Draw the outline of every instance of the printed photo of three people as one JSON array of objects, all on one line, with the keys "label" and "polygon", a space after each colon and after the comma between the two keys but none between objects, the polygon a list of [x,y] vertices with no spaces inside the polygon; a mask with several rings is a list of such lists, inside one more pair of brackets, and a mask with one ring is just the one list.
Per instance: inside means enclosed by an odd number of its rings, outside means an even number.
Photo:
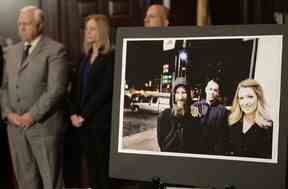
[{"label": "printed photo of three people", "polygon": [[176,38],[128,38],[123,40],[122,65],[122,88],[120,100],[118,152],[171,156],[177,156],[258,162],[277,163],[278,150],[279,117],[281,78],[282,48],[282,35],[262,35],[260,36],[236,36]]}]

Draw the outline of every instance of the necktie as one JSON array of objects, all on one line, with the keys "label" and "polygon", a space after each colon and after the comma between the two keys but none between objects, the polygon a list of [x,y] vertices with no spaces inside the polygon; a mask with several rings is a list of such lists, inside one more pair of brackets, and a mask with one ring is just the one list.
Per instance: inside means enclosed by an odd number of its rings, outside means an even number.
[{"label": "necktie", "polygon": [[21,64],[23,64],[28,56],[29,55],[29,51],[31,47],[31,44],[28,44],[28,46],[27,44],[23,53]]}]

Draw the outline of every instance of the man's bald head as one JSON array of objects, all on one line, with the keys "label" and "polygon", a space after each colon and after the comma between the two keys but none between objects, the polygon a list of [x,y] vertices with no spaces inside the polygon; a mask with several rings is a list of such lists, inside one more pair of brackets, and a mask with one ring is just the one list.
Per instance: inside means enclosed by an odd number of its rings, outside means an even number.
[{"label": "man's bald head", "polygon": [[169,25],[169,19],[168,21],[169,12],[168,8],[167,8],[164,6],[159,4],[156,4],[152,5],[147,9],[146,14],[144,21],[144,26],[147,27],[164,27]]}]

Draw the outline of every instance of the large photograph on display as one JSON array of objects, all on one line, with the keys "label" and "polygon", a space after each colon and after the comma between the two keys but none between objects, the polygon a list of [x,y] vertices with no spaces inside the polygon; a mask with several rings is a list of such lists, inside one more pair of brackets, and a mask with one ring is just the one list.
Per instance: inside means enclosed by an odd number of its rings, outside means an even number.
[{"label": "large photograph on display", "polygon": [[[146,153],[156,155],[168,155],[207,158],[218,158],[277,163],[280,89],[281,71],[282,43],[283,38],[280,34],[272,36],[256,36],[208,37],[197,38],[127,39],[123,41],[126,72],[121,76],[126,87],[122,88],[123,102],[119,113],[121,118],[119,133],[119,152],[134,153]],[[235,111],[240,111],[238,115],[240,119],[228,121]],[[240,107],[232,109],[234,95],[238,95],[235,105]],[[258,88],[254,85],[259,85],[263,91],[262,95],[257,97]],[[237,85],[242,81],[246,86],[237,91]],[[255,99],[253,103],[250,99],[251,94]],[[276,74],[266,74],[272,71]],[[249,111],[246,117],[244,111]],[[257,123],[256,119],[262,120]],[[178,84],[182,89],[178,89]],[[250,115],[252,120],[248,120]]]},{"label": "large photograph on display", "polygon": [[[284,52],[286,35],[280,26],[273,30],[263,28],[243,27],[230,31],[223,27],[203,30],[187,28],[180,28],[148,30],[137,34],[127,31],[118,36],[117,46],[119,62],[119,71],[116,75],[120,87],[114,95],[114,100],[118,106],[114,114],[113,131],[112,165],[116,162],[120,163],[126,158],[123,167],[130,168],[129,158],[132,162],[137,159],[149,165],[156,165],[151,170],[144,168],[141,180],[156,176],[175,184],[181,184],[207,186],[234,184],[239,187],[252,188],[256,186],[251,179],[246,178],[250,174],[255,174],[265,179],[262,170],[272,170],[283,179],[279,174],[285,175],[285,171],[280,169],[281,160],[287,156],[281,152],[285,150],[286,141],[283,131],[286,127],[281,124],[280,104],[286,104],[280,100],[284,90],[282,81],[286,74],[283,69],[286,65]],[[239,175],[235,172],[244,171],[248,174],[235,179],[225,180],[225,176]],[[172,167],[181,167],[181,173],[175,177]],[[216,170],[220,164],[225,171],[221,176]],[[218,179],[206,180],[213,171]],[[135,179],[136,175],[127,174],[128,178]],[[117,175],[112,167],[112,174]],[[263,183],[264,189],[268,185]],[[189,171],[197,169],[193,173]]]}]

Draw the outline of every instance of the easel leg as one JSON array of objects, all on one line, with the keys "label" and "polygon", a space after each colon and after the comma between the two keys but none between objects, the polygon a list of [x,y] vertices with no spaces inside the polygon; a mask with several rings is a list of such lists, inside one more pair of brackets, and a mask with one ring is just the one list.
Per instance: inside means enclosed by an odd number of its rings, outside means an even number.
[{"label": "easel leg", "polygon": [[231,184],[227,185],[223,188],[226,189],[236,189],[234,185],[229,185]]},{"label": "easel leg", "polygon": [[160,178],[158,177],[153,177],[152,182],[152,189],[162,189],[160,181]]}]

